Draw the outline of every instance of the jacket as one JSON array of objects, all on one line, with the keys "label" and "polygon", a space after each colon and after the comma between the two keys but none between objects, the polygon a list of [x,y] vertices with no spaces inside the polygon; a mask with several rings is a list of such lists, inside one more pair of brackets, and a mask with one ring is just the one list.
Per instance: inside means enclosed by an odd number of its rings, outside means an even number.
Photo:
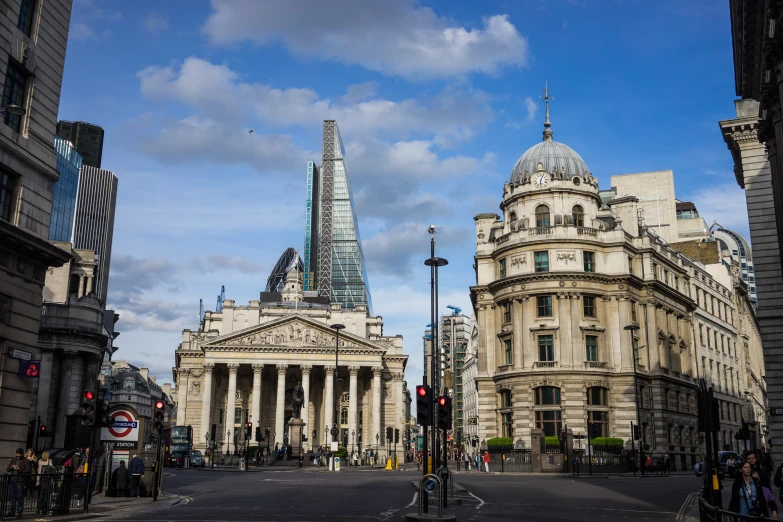
[{"label": "jacket", "polygon": [[124,466],[120,466],[114,473],[113,480],[115,489],[119,491],[123,491],[129,488],[130,480],[130,474],[128,468]]},{"label": "jacket", "polygon": [[[24,457],[15,457],[10,459],[9,463],[7,467],[7,471],[9,474],[28,475],[32,475],[32,462],[28,459]],[[14,470],[12,466],[18,466],[20,470]]]},{"label": "jacket", "polygon": [[142,459],[137,457],[131,459],[128,467],[130,475],[140,475],[144,474],[145,469],[144,468],[144,463]]},{"label": "jacket", "polygon": [[[731,499],[729,505],[729,511],[736,513],[740,513],[740,491],[744,486],[744,480],[740,474],[732,486]],[[752,482],[756,489],[756,497],[758,505],[762,512],[766,515],[768,512],[768,507],[762,487],[758,480],[751,478]]]}]

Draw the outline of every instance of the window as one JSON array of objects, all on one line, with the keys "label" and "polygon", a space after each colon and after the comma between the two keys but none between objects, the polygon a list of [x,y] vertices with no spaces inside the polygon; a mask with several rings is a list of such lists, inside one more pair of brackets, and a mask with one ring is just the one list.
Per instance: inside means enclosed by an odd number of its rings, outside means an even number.
[{"label": "window", "polygon": [[553,315],[552,308],[552,296],[537,296],[537,317],[550,317]]},{"label": "window", "polygon": [[[3,94],[2,106],[15,105],[23,106],[26,87],[26,76],[21,68],[9,60]],[[13,115],[6,112],[4,123],[16,131],[20,132],[23,115]]]},{"label": "window", "polygon": [[631,318],[632,322],[638,324],[637,318],[636,303],[637,302],[632,301],[630,302],[631,314]]},{"label": "window", "polygon": [[669,273],[668,269],[664,269],[664,283],[668,285],[669,285],[670,281],[669,280]]},{"label": "window", "polygon": [[544,205],[539,205],[535,210],[536,223],[536,227],[550,227],[550,215],[548,207]]},{"label": "window", "polygon": [[659,277],[658,272],[658,265],[655,263],[652,264],[653,272],[653,276],[657,281]]},{"label": "window", "polygon": [[592,387],[587,389],[587,402],[588,406],[600,406],[605,407],[608,405],[607,396],[607,389],[602,387]]},{"label": "window", "polygon": [[11,221],[12,203],[13,201],[15,178],[7,172],[0,171],[0,219],[7,221]]},{"label": "window", "polygon": [[512,413],[508,412],[510,413],[505,413],[501,414],[502,428],[502,437],[513,437]]},{"label": "window", "polygon": [[708,348],[711,348],[711,340],[712,336],[711,335],[711,331],[709,327],[708,326],[706,330],[707,332],[707,344]]},{"label": "window", "polygon": [[507,390],[505,390],[500,393],[500,408],[508,408],[512,407],[511,396],[511,391]]},{"label": "window", "polygon": [[512,341],[508,339],[503,341],[505,357],[505,365],[513,365],[513,356]]},{"label": "window", "polygon": [[634,260],[632,257],[628,257],[628,260],[629,274],[634,274]]},{"label": "window", "polygon": [[539,353],[539,361],[544,362],[553,362],[554,360],[553,335],[541,335],[538,337]]},{"label": "window", "polygon": [[680,287],[679,286],[679,278],[678,276],[674,276],[674,285],[675,289],[679,291]]},{"label": "window", "polygon": [[704,332],[703,325],[700,324],[699,327],[699,339],[701,344],[703,345],[704,343]]},{"label": "window", "polygon": [[542,408],[535,412],[536,427],[544,431],[545,436],[554,436],[559,434],[561,430],[561,411],[559,409],[543,409],[548,406],[559,407],[561,402],[560,389],[556,387],[543,386],[535,389],[535,406]]},{"label": "window", "polygon": [[591,318],[596,317],[595,298],[594,296],[584,296],[583,301],[583,309],[584,317],[589,317]]},{"label": "window", "polygon": [[223,425],[223,417],[224,411],[225,410],[221,409],[219,411],[219,424]]},{"label": "window", "polygon": [[584,227],[584,209],[579,205],[575,205],[572,210],[573,222],[575,226],[580,227]]},{"label": "window", "polygon": [[504,323],[510,323],[511,321],[511,315],[512,303],[510,302],[506,302],[504,303],[503,304],[503,319]]},{"label": "window", "polygon": [[506,267],[506,259],[501,259],[499,262],[499,276],[502,278],[506,277],[506,272],[507,274]]},{"label": "window", "polygon": [[585,251],[583,254],[583,263],[585,272],[595,272],[595,264],[594,253]]},{"label": "window", "polygon": [[516,212],[512,211],[509,214],[509,220],[512,221],[512,222],[517,220],[517,217]]},{"label": "window", "polygon": [[559,387],[545,386],[535,388],[535,406],[559,406],[561,402],[561,391]]},{"label": "window", "polygon": [[541,252],[534,252],[535,260],[535,272],[546,272],[549,270],[548,257],[548,251]]},{"label": "window", "polygon": [[19,18],[17,26],[26,36],[30,37],[33,24],[33,18],[35,6],[35,0],[22,0],[20,8]]},{"label": "window", "polygon": [[348,423],[348,408],[342,408],[341,411],[340,417],[340,421],[341,425],[347,425]]},{"label": "window", "polygon": [[586,361],[591,362],[598,362],[598,337],[589,335],[585,337],[586,353]]},{"label": "window", "polygon": [[235,410],[234,420],[234,424],[242,424],[242,408],[238,406]]}]

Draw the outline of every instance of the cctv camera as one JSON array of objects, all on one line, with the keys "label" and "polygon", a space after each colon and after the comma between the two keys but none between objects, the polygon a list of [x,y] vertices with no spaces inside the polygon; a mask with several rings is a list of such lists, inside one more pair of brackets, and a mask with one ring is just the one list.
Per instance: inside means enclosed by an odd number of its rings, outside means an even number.
[{"label": "cctv camera", "polygon": [[432,234],[435,232],[435,225],[433,224],[431,224],[428,229],[428,231],[431,235]]}]

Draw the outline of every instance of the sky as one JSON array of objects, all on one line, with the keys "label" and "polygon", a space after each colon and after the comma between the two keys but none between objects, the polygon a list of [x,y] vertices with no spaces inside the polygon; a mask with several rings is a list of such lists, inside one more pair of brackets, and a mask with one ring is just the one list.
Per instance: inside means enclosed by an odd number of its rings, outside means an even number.
[{"label": "sky", "polygon": [[469,286],[474,284],[475,214],[499,211],[503,186],[519,156],[542,139],[544,107],[540,95],[548,81],[553,137],[581,154],[602,188],[608,188],[610,175],[673,169],[678,200],[693,201],[708,224],[715,220],[749,238],[744,194],[734,180],[731,156],[719,131],[718,120],[735,118],[733,63],[728,6],[719,0],[524,0],[507,1],[313,0],[277,1],[265,0],[74,0],[59,113],[59,119],[89,121],[106,129],[102,166],[120,177],[107,305],[120,313],[117,358],[147,368],[162,381],[171,381],[174,356],[183,328],[197,329],[200,298],[211,311],[222,284],[239,306],[257,298],[277,258],[288,246],[303,250],[307,159],[320,163],[322,120],[336,119],[344,140],[375,313],[384,317],[384,335],[402,334],[409,360],[405,378],[412,387],[422,375],[422,334],[429,320],[428,224],[436,225],[437,255],[450,261],[440,272],[441,314],[451,304],[470,314]]}]

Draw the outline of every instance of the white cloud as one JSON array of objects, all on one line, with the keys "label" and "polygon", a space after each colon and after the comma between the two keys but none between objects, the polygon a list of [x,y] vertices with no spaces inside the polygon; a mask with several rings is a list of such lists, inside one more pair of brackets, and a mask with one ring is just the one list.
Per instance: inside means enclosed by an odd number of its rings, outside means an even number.
[{"label": "white cloud", "polygon": [[241,75],[224,64],[216,64],[194,57],[189,57],[179,66],[151,66],[139,71],[140,88],[144,96],[152,100],[174,100],[189,106],[201,115],[224,122],[259,121],[278,126],[300,126],[310,129],[317,128],[325,118],[338,120],[342,132],[356,136],[381,133],[403,137],[419,132],[433,133],[452,138],[470,138],[493,118],[489,96],[482,91],[448,88],[432,98],[395,101],[375,97],[377,87],[373,82],[350,86],[345,96],[335,101],[320,97],[315,91],[305,88],[278,89],[264,84],[244,82],[240,80]]},{"label": "white cloud", "polygon": [[165,30],[169,28],[169,23],[167,17],[157,12],[153,12],[148,14],[145,18],[144,23],[146,29],[151,32],[159,32]]},{"label": "white cloud", "polygon": [[436,15],[431,8],[418,6],[413,0],[375,0],[371,2],[343,0],[299,0],[294,8],[285,3],[268,0],[212,0],[213,12],[202,29],[213,44],[226,45],[246,41],[264,45],[282,42],[289,51],[297,55],[354,64],[385,74],[402,76],[412,79],[455,76],[476,72],[494,74],[505,66],[524,66],[528,60],[528,43],[505,14],[483,18],[481,29],[457,26],[447,19]]},{"label": "white cloud", "polygon": [[535,118],[537,112],[538,106],[534,100],[530,97],[526,97],[524,101],[525,101],[525,105],[527,112],[527,121],[533,121]]},{"label": "white cloud", "polygon": [[698,209],[700,216],[704,218],[708,227],[714,219],[726,228],[737,231],[750,242],[748,218],[748,213],[744,191],[735,183],[730,182],[722,185],[714,185],[699,189],[691,194],[690,199]]}]

